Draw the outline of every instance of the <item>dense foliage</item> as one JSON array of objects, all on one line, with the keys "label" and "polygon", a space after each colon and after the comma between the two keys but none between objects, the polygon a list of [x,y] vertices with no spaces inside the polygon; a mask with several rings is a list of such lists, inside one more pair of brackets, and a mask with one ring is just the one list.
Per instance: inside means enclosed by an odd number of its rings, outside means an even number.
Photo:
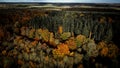
[{"label": "dense foliage", "polygon": [[[112,30],[115,28],[119,30],[119,25],[117,22],[116,27],[112,27],[112,24],[116,21],[113,21],[112,16],[102,14],[98,14],[92,13],[94,14],[69,11],[61,11],[63,12],[57,11],[42,11],[36,12],[34,11],[33,13],[24,10],[22,14],[18,15],[22,12],[14,12],[17,14],[10,14],[8,17],[8,21],[4,23],[5,19],[1,21],[0,28],[0,52],[1,50],[0,57],[0,67],[2,68],[13,67],[15,66],[19,68],[47,68],[47,67],[54,68],[70,68],[77,67],[84,68],[82,67],[89,68],[100,68],[107,67],[107,68],[111,67],[120,68],[119,64],[120,62],[119,55],[120,57],[118,45],[114,44],[112,40],[114,36],[115,38],[114,34],[120,34],[116,31],[118,30]],[[12,23],[9,21],[11,19]]]}]

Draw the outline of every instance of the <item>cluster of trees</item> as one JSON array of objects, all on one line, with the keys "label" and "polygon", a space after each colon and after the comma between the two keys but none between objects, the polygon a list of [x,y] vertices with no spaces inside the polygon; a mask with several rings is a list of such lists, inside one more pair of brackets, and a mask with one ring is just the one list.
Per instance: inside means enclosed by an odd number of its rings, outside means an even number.
[{"label": "cluster of trees", "polygon": [[[101,14],[101,15],[96,14],[92,13],[94,14],[84,13],[77,12],[67,11],[52,11],[54,12],[49,12],[48,11],[47,16],[37,16],[32,19],[29,22],[28,20],[29,25],[31,25],[35,28],[46,28],[55,33],[57,32],[59,26],[62,26],[63,27],[63,31],[66,32],[70,32],[75,34],[76,35],[80,34],[84,35],[88,37],[90,33],[92,33],[92,37],[90,38],[95,38],[93,39],[100,41],[98,40],[103,40],[110,41],[112,38],[112,26],[111,22],[113,21],[109,21],[109,17]],[[111,17],[110,19],[112,20]]]}]

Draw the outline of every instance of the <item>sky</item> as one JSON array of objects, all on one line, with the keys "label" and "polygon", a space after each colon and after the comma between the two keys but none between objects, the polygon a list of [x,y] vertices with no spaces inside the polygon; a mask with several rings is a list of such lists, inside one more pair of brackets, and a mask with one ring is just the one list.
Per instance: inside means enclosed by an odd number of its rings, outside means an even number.
[{"label": "sky", "polygon": [[74,3],[72,2],[77,3],[120,3],[120,0],[0,0],[0,2],[51,2],[64,3]]}]

